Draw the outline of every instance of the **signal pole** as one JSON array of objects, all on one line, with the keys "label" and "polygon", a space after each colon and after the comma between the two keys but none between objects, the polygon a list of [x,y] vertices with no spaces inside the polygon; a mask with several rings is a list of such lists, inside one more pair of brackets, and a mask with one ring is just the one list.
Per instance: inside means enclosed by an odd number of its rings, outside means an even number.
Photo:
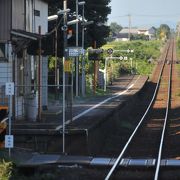
[{"label": "signal pole", "polygon": [[[75,66],[76,73],[75,71],[76,77],[76,98],[79,94],[79,86],[78,88],[79,84],[79,59],[80,58],[76,57],[76,62],[75,60],[76,64],[76,68]],[[79,43],[78,41],[79,37],[78,32],[79,30],[78,25],[78,21],[76,24],[76,47],[78,47]],[[78,19],[78,12],[79,14],[78,10],[79,12],[78,5],[78,0],[76,0],[76,19]]]},{"label": "signal pole", "polygon": [[128,37],[130,42],[131,34],[131,14],[128,14],[129,22],[129,32]]},{"label": "signal pole", "polygon": [[[65,126],[66,114],[65,112],[66,108],[65,110],[66,101],[65,103],[66,99],[65,99],[66,97],[66,93],[65,95],[66,89],[66,83],[65,70],[64,66],[65,66],[66,57],[66,53],[65,51],[67,47],[67,30],[65,30],[63,31],[64,41],[64,48],[63,63],[63,153],[65,153]],[[67,26],[67,13],[64,13],[64,26]],[[67,0],[64,0],[63,2],[63,6],[64,12],[67,8]]]}]

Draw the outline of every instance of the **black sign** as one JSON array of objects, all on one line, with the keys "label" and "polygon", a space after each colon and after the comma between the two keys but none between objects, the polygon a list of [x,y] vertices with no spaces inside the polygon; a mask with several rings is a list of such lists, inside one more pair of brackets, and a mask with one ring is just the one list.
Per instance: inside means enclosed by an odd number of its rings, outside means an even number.
[{"label": "black sign", "polygon": [[103,59],[103,54],[104,50],[102,49],[89,49],[88,52],[88,59],[91,60],[99,60]]},{"label": "black sign", "polygon": [[112,53],[113,55],[113,49],[111,48],[110,47],[107,51],[107,53],[111,55]]}]

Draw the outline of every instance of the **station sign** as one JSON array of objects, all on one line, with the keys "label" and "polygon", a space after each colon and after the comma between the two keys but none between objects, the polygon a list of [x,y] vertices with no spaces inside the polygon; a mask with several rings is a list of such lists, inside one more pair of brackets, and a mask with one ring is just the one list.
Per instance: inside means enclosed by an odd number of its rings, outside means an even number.
[{"label": "station sign", "polygon": [[10,96],[14,95],[14,83],[12,82],[8,82],[7,84],[6,82],[5,89],[5,93],[6,95],[10,95]]},{"label": "station sign", "polygon": [[65,60],[64,63],[64,72],[72,72],[72,61],[70,60]]},{"label": "station sign", "polygon": [[79,56],[84,54],[84,49],[81,47],[69,47],[65,49],[65,51],[67,54],[67,56],[72,57],[79,57]]},{"label": "station sign", "polygon": [[5,135],[5,148],[13,148],[14,146],[14,136],[12,135]]}]

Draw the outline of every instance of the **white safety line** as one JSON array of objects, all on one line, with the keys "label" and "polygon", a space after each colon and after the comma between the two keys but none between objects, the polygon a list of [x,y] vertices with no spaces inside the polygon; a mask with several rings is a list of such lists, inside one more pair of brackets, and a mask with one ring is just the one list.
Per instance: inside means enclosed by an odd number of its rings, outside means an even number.
[{"label": "white safety line", "polygon": [[[72,121],[70,120],[66,121],[65,125],[66,123],[66,125],[70,123],[71,122],[76,120],[82,116],[88,113],[94,109],[97,108],[103,104],[109,101],[122,95],[126,93],[127,93],[127,91],[133,87],[139,79],[140,77],[139,75],[135,82],[128,87],[127,88],[127,89],[122,92],[114,93],[114,96],[110,97],[99,103],[88,109],[77,115],[72,118]],[[56,130],[60,130],[62,127],[62,125],[59,126],[58,127],[57,125]]]}]

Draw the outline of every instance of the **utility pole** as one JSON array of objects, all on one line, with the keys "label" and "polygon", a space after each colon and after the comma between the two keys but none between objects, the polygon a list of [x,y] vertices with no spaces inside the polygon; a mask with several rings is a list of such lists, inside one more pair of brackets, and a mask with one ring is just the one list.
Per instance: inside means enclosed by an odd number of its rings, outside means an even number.
[{"label": "utility pole", "polygon": [[131,14],[128,14],[129,22],[129,33],[128,36],[130,42],[131,38],[130,40],[131,36]]},{"label": "utility pole", "polygon": [[[42,56],[41,58],[42,49],[42,45],[41,38],[39,40],[39,45],[38,60],[38,120],[41,121],[41,105],[42,107],[41,102],[41,68],[42,58],[41,60]],[[39,35],[41,35],[41,26],[38,27]]]},{"label": "utility pole", "polygon": [[177,27],[177,35],[179,39],[180,36],[180,22],[178,22]]},{"label": "utility pole", "polygon": [[[96,90],[97,80],[97,71],[98,63],[97,65],[98,61],[96,60],[94,60],[94,84],[93,88],[94,96],[96,94]],[[94,48],[95,50],[97,46],[96,45],[96,41],[94,41]]]},{"label": "utility pole", "polygon": [[[84,98],[85,94],[85,84],[86,80],[85,73],[85,55],[83,51],[82,60],[82,88],[81,86],[82,90],[82,95]],[[81,6],[83,6],[82,13],[82,23],[83,21],[82,30],[82,48],[84,52],[84,19],[85,21],[84,12],[84,4]]]},{"label": "utility pole", "polygon": [[[66,56],[67,39],[67,29],[64,29],[63,33],[64,41],[64,48],[63,63],[63,153],[65,153],[65,118],[66,120],[65,105],[66,104],[65,102],[66,98],[65,100],[66,94],[65,95],[66,91],[66,85],[65,70],[65,62],[67,57]],[[64,27],[67,27],[67,12],[64,13]],[[66,11],[67,7],[67,0],[64,0],[63,3],[63,7],[64,11]]]},{"label": "utility pole", "polygon": [[[80,58],[76,57],[76,62],[75,60],[76,64],[76,69],[75,67],[76,73],[75,71],[76,77],[76,98],[79,94],[79,86],[78,88],[79,84],[79,59]],[[76,47],[78,47],[79,43],[78,41],[79,37],[78,33],[79,29],[78,26],[78,22],[76,22]],[[78,17],[78,12],[79,14],[78,10],[79,12],[78,5],[78,0],[76,0],[76,19],[80,19]]]},{"label": "utility pole", "polygon": [[55,78],[56,92],[55,90],[56,94],[57,97],[57,85],[58,83],[57,78],[58,80],[57,74],[58,76],[57,67],[57,34],[58,32],[57,23],[56,21],[55,34]]}]

